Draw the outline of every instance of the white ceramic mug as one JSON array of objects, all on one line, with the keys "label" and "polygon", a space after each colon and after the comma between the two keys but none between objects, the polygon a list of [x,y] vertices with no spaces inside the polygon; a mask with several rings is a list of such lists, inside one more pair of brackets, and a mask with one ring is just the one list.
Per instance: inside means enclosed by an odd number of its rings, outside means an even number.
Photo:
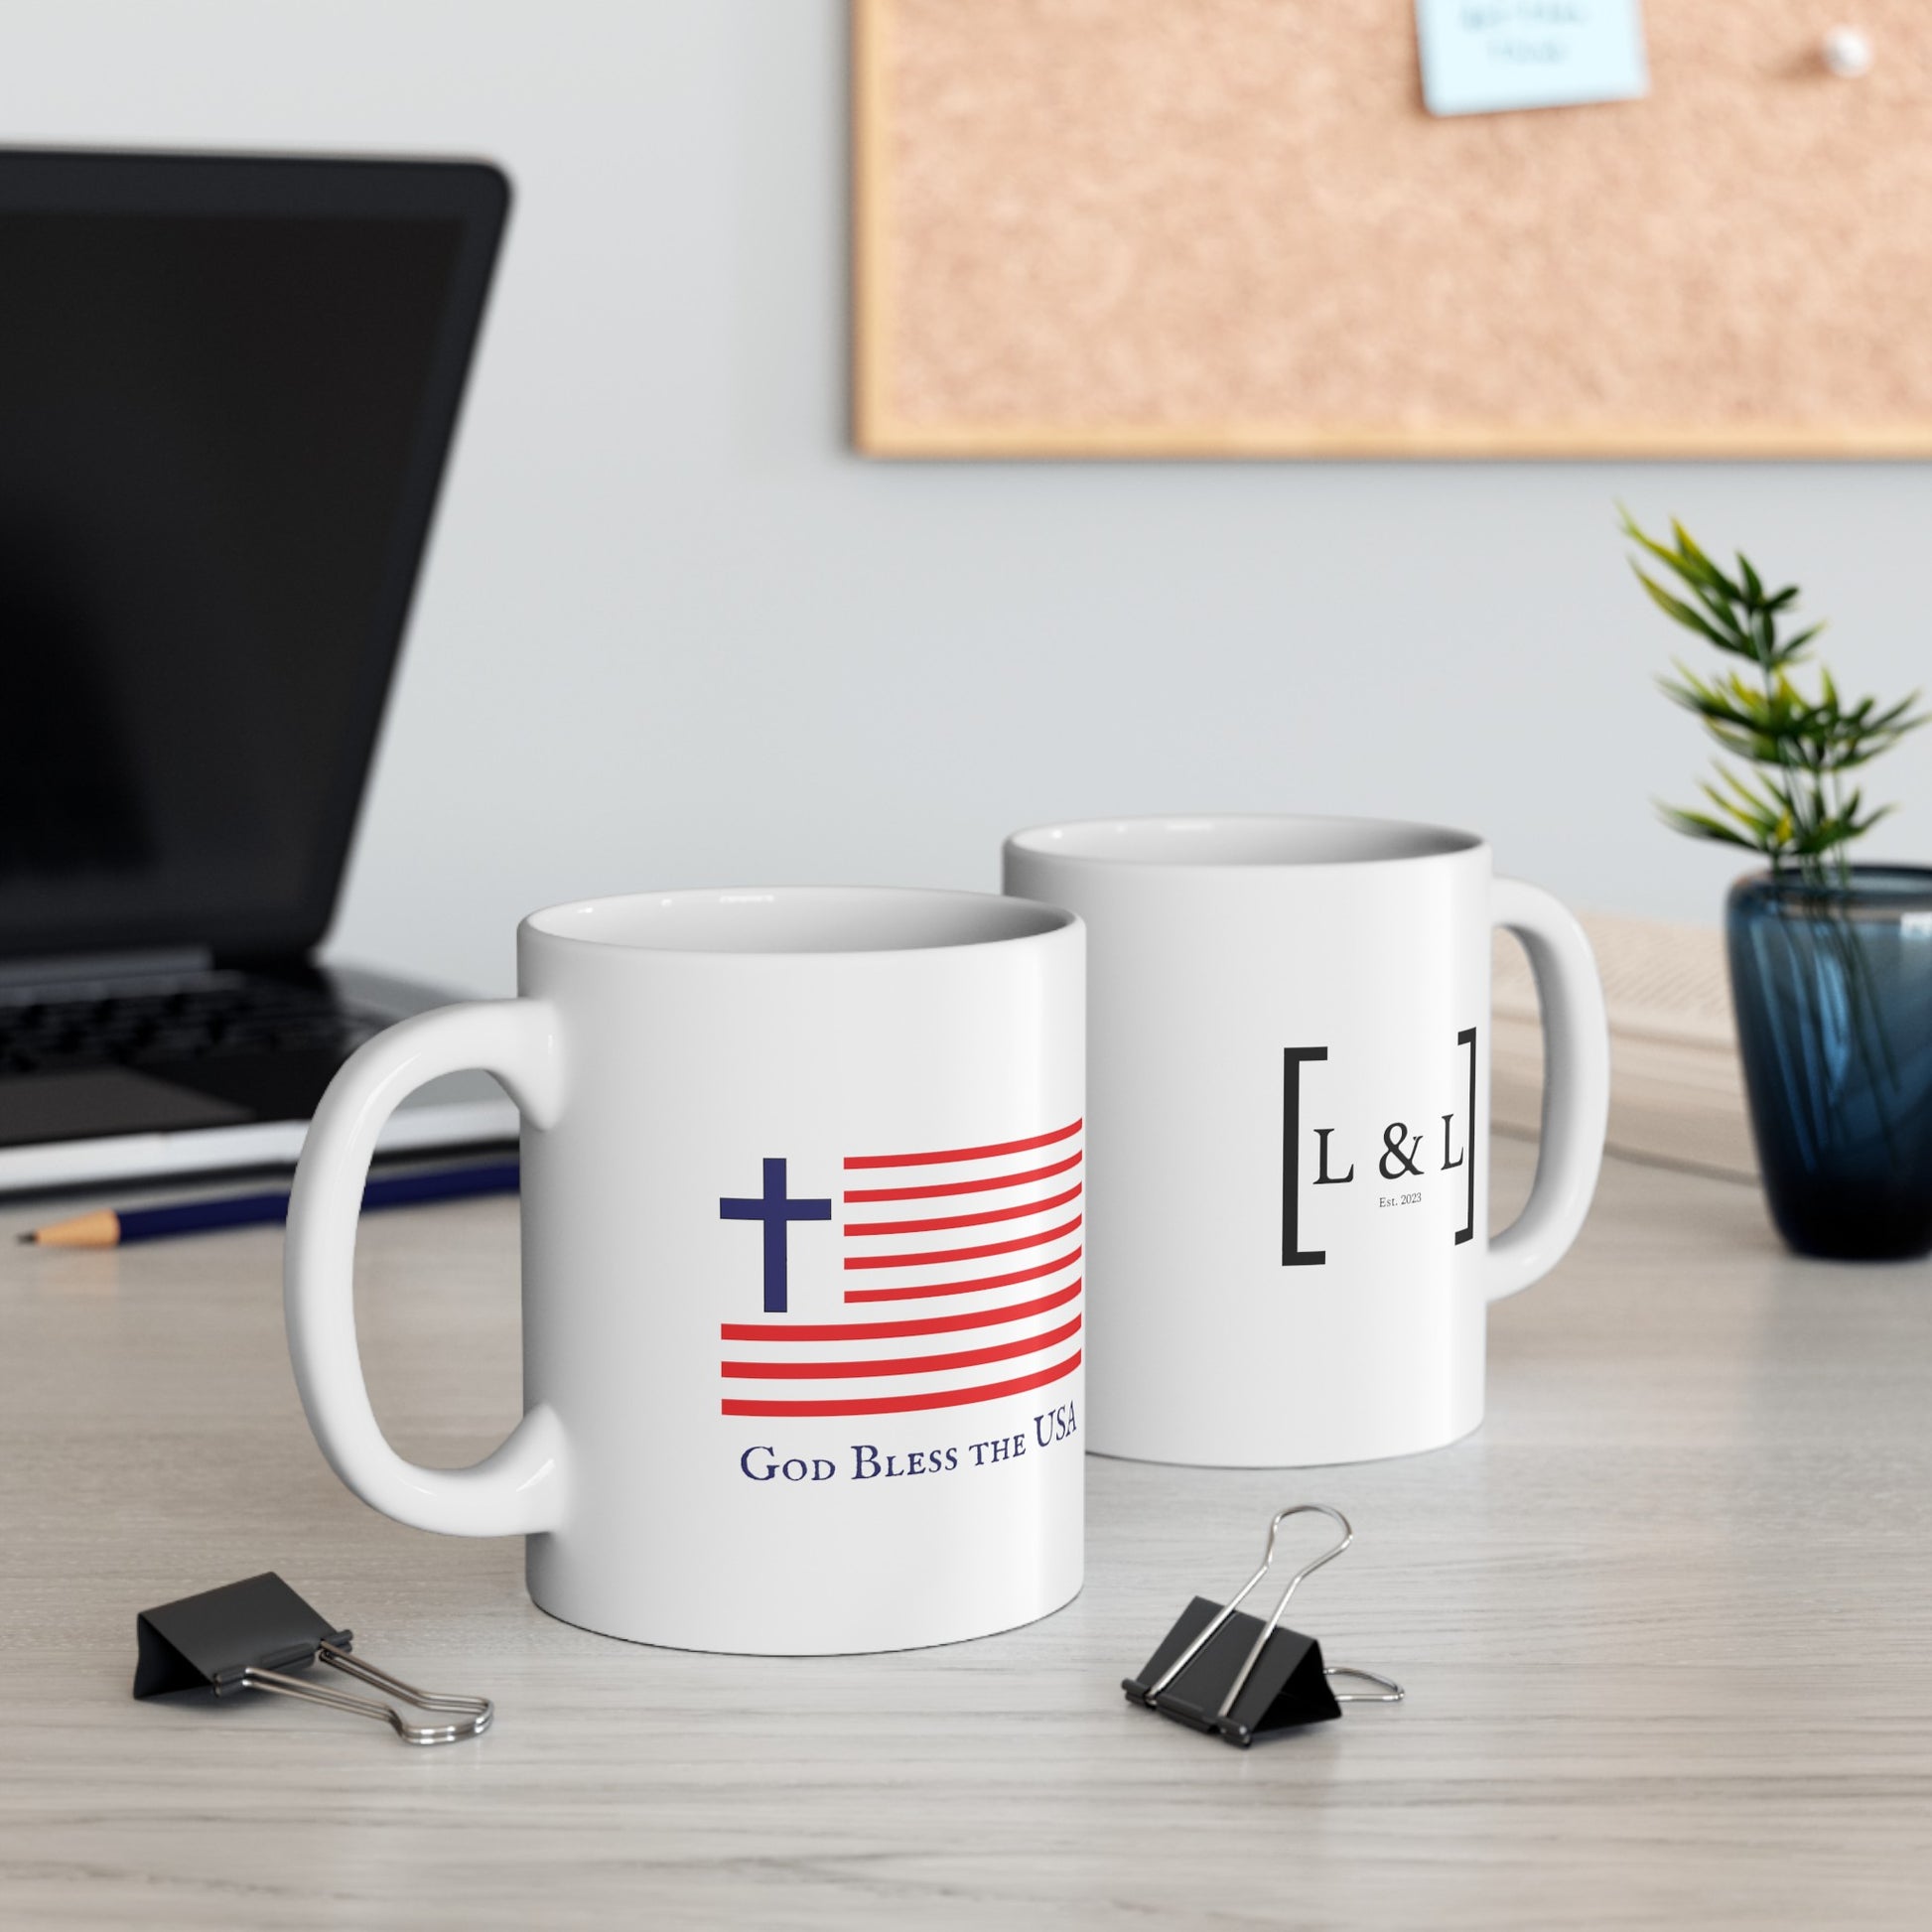
[{"label": "white ceramic mug", "polygon": [[[666,1645],[724,1651],[817,1653],[900,1648],[974,1637],[1040,1617],[1077,1593],[1082,1576],[1083,929],[1070,914],[992,896],[916,891],[783,889],[662,894],[594,900],[534,913],[518,929],[518,998],[445,1008],[404,1022],[366,1044],[345,1065],[319,1108],[296,1177],[288,1224],[285,1301],[296,1376],[316,1437],[341,1478],[369,1504],[408,1524],[460,1535],[527,1535],[527,1587],[540,1608],[590,1630]],[[358,1202],[375,1135],[402,1096],[430,1078],[478,1066],[498,1076],[522,1110],[524,1417],[498,1451],[467,1470],[418,1468],[391,1449],[373,1417],[357,1354],[350,1277]]]},{"label": "white ceramic mug", "polygon": [[[1477,1428],[1484,1412],[1485,1307],[1545,1275],[1578,1234],[1595,1187],[1606,1122],[1609,1054],[1601,989],[1582,928],[1548,894],[1493,876],[1488,846],[1458,831],[1364,820],[1232,816],[1070,823],[1017,833],[1004,849],[1007,892],[1075,910],[1089,926],[1089,1449],[1165,1461],[1234,1465],[1317,1464],[1389,1456],[1444,1446]],[[1549,1049],[1542,1149],[1534,1193],[1519,1220],[1492,1243],[1486,1225],[1491,924],[1517,932],[1535,967]]]}]

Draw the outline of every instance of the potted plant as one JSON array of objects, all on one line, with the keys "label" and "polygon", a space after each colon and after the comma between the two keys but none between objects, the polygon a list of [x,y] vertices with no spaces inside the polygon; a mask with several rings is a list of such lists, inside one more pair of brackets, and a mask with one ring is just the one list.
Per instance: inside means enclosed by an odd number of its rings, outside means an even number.
[{"label": "potted plant", "polygon": [[[1873,697],[1848,703],[1823,667],[1810,694],[1792,677],[1823,624],[1794,628],[1797,587],[1770,590],[1741,553],[1731,574],[1720,568],[1675,521],[1669,544],[1649,537],[1625,512],[1622,531],[1644,553],[1632,565],[1648,596],[1669,618],[1735,662],[1707,677],[1678,662],[1662,691],[1699,718],[1723,754],[1701,809],[1659,808],[1676,831],[1760,853],[1769,867],[1737,880],[1725,901],[1728,966],[1753,1132],[1771,1215],[1784,1238],[1799,1253],[1842,1258],[1896,1258],[1932,1252],[1932,867],[1851,863],[1850,850],[1891,807],[1866,805],[1856,773],[1925,721],[1914,695],[1884,707]],[[1672,589],[1644,567],[1646,561],[1669,573]]]}]

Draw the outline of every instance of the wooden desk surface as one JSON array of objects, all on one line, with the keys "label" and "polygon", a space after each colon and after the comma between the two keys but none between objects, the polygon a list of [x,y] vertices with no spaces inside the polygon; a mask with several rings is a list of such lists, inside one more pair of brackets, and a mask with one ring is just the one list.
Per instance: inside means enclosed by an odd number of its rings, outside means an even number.
[{"label": "wooden desk surface", "polygon": [[[396,1527],[353,1501],[327,1470],[302,1421],[282,1343],[278,1235],[253,1231],[95,1255],[0,1249],[0,1914],[9,1926],[1021,1926],[1279,1925],[1496,1928],[1925,1926],[1932,1908],[1932,1267],[1831,1268],[1785,1257],[1746,1186],[1611,1162],[1586,1238],[1557,1276],[1496,1311],[1487,1427],[1448,1452],[1315,1473],[1206,1472],[1092,1460],[1089,1584],[1075,1605],[1025,1632],[933,1652],[803,1662],[674,1654],[596,1638],[545,1618],[523,1595],[519,1544],[442,1539]],[[1345,1508],[1359,1540],[1297,1603],[1331,1657],[1392,1671],[1411,1697],[1242,1753],[1128,1707],[1117,1688],[1194,1590],[1219,1591],[1247,1574],[1271,1509],[1307,1496]],[[456,1463],[491,1445],[517,1409],[514,1203],[493,1201],[377,1217],[364,1225],[362,1318],[378,1412],[406,1453]],[[495,1697],[499,1727],[480,1743],[412,1751],[372,1724],[268,1697],[194,1710],[129,1699],[137,1608],[273,1567],[407,1679]],[[1528,1151],[1499,1142],[1499,1210],[1521,1196]]]}]

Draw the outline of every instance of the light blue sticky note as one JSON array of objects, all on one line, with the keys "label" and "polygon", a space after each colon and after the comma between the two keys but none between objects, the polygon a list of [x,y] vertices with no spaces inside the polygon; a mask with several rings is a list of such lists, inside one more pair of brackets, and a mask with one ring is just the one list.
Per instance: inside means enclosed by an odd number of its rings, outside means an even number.
[{"label": "light blue sticky note", "polygon": [[1647,92],[1647,74],[1639,0],[1416,0],[1425,102],[1439,116],[1636,98]]}]

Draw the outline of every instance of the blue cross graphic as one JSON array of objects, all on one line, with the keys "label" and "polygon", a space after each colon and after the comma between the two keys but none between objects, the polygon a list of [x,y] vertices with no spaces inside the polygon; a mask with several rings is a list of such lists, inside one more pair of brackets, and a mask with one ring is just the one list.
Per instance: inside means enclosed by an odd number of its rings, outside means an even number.
[{"label": "blue cross graphic", "polygon": [[762,1161],[762,1197],[721,1197],[721,1218],[763,1222],[763,1311],[768,1313],[787,1313],[787,1235],[789,1223],[796,1220],[831,1220],[832,1204],[830,1198],[786,1198],[786,1160],[766,1158]]}]

